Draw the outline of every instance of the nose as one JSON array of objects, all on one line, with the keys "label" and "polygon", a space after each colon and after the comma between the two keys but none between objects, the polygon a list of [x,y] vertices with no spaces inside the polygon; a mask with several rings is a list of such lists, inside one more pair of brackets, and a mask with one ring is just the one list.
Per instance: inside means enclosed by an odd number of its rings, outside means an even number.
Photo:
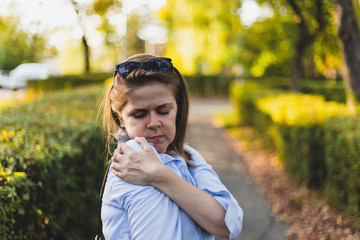
[{"label": "nose", "polygon": [[161,121],[159,119],[157,114],[153,112],[149,114],[149,118],[148,122],[147,127],[152,129],[157,128],[161,126]]}]

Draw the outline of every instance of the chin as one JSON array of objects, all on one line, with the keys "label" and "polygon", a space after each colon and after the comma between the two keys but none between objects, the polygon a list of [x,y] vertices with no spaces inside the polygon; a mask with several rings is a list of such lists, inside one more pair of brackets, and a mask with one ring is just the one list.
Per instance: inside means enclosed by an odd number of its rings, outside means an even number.
[{"label": "chin", "polygon": [[155,146],[157,145],[154,146],[158,153],[165,153],[166,152],[166,148],[165,150],[162,146]]}]

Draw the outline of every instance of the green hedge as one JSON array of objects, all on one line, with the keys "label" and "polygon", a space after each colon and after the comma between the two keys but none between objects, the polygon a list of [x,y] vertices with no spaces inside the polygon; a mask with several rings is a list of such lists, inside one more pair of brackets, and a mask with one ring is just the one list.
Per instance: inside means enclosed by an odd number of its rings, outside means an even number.
[{"label": "green hedge", "polygon": [[99,84],[103,83],[107,79],[112,77],[112,75],[108,73],[93,73],[91,74],[73,75],[51,76],[47,79],[43,80],[39,79],[40,80],[29,80],[27,83],[27,89],[33,90],[37,92],[43,92],[55,90],[64,90],[62,89],[68,90],[74,87],[82,86],[92,84]]},{"label": "green hedge", "polygon": [[[106,79],[112,78],[112,73],[91,73],[93,74],[74,75],[52,76],[47,79],[43,80],[29,80],[27,83],[27,88],[39,92],[67,89],[71,89],[74,87],[86,85],[91,84],[99,84],[103,83]],[[226,75],[211,75],[207,76],[203,75],[193,75],[191,76],[184,76],[187,82],[189,90],[191,95],[198,96],[228,96],[229,92],[229,85],[234,81],[235,77]]]},{"label": "green hedge", "polygon": [[299,94],[283,94],[276,96],[268,97],[257,100],[256,105],[261,112],[270,116],[275,127],[277,136],[274,139],[278,154],[281,160],[285,163],[285,167],[298,179],[307,183],[312,186],[320,187],[326,179],[326,172],[324,156],[324,123],[325,119],[335,116],[345,115],[346,116],[351,114],[345,106],[334,102],[326,102],[322,96]]},{"label": "green hedge", "polygon": [[44,94],[34,102],[0,109],[0,190],[1,194],[0,211],[0,232],[3,239],[90,239],[95,233],[97,225],[97,215],[99,204],[99,190],[104,171],[104,152],[102,132],[95,124],[97,102],[99,91],[97,87],[88,87],[69,92],[55,92],[51,94]]},{"label": "green hedge", "polygon": [[[326,101],[333,101],[343,103],[346,101],[345,90],[344,86],[343,81],[339,81],[320,79],[302,79],[300,82],[300,92],[305,94],[318,95],[323,96]],[[289,92],[291,90],[290,85],[291,83],[289,78],[271,77],[273,78],[262,78],[246,79],[243,81],[247,84],[251,83],[261,86],[261,89],[266,89],[281,90]]]},{"label": "green hedge", "polygon": [[325,97],[317,95],[297,94],[283,94],[276,90],[272,92],[264,86],[252,83],[233,84],[230,91],[240,123],[251,126],[276,148],[279,158],[284,164],[285,169],[298,180],[324,191],[331,204],[344,210],[354,216],[358,217],[360,222],[360,122],[360,118],[350,111],[344,104],[325,101]]},{"label": "green hedge", "polygon": [[326,182],[325,191],[330,204],[360,218],[360,118],[358,117],[346,118],[346,119],[338,117],[328,119],[325,123],[325,132],[324,141],[326,146],[325,151],[326,167],[328,171],[328,177]]},{"label": "green hedge", "polygon": [[207,75],[209,76],[201,75],[194,75],[192,76],[184,76],[187,82],[188,87],[191,95],[200,96],[228,96],[229,92],[229,88],[230,84],[234,81],[235,77],[234,76],[222,75]]}]

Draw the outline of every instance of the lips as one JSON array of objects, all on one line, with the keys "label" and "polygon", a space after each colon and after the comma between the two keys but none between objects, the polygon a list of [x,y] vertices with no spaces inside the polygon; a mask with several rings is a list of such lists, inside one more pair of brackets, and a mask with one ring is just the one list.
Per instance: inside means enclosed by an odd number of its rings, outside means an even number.
[{"label": "lips", "polygon": [[159,135],[157,136],[149,137],[148,139],[152,141],[160,141],[163,136],[164,135]]}]

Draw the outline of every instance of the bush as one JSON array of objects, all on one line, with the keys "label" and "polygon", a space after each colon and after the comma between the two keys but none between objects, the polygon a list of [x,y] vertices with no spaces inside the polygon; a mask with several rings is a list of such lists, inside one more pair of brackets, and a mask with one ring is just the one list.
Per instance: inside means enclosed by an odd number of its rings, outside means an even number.
[{"label": "bush", "polygon": [[269,115],[274,123],[276,136],[274,140],[279,157],[285,164],[285,168],[291,172],[296,178],[312,186],[319,187],[324,183],[326,175],[324,152],[324,131],[323,126],[325,119],[335,116],[347,116],[351,114],[346,107],[340,104],[333,102],[326,102],[322,96],[299,94],[284,94],[274,97],[268,97],[260,99],[256,102],[256,106],[264,113]]},{"label": "bush", "polygon": [[111,74],[105,73],[91,73],[93,74],[74,75],[52,76],[47,79],[43,80],[39,79],[40,80],[29,80],[27,83],[27,89],[33,90],[37,92],[43,92],[57,90],[68,90],[74,87],[82,86],[92,84],[99,84],[103,83],[107,79],[112,77]]},{"label": "bush", "polygon": [[320,81],[304,81],[306,82],[302,84],[301,91],[303,93],[310,94],[314,94],[323,96],[326,101],[333,101],[343,103],[347,102],[346,101],[345,89],[343,83],[344,82],[329,81],[323,82],[325,81],[318,82]]},{"label": "bush", "polygon": [[254,80],[241,84],[234,84],[230,90],[240,122],[250,126],[259,131],[267,142],[271,141],[277,152],[280,159],[290,174],[300,181],[304,182],[311,186],[324,190],[330,204],[339,208],[358,218],[360,222],[360,121],[356,114],[349,111],[345,105],[335,102],[325,102],[326,97],[317,95],[297,94],[279,94],[279,88],[271,88],[271,84],[260,84]]},{"label": "bush", "polygon": [[188,87],[191,95],[210,96],[228,96],[229,92],[229,87],[230,83],[234,81],[235,77],[234,76],[220,75],[212,75],[208,76],[202,75],[194,75],[192,76],[184,76],[187,82]]},{"label": "bush", "polygon": [[[333,101],[343,103],[346,101],[345,90],[344,86],[343,81],[338,81],[321,79],[302,79],[300,82],[300,92],[305,94],[318,95],[323,96],[326,101]],[[262,89],[284,90],[288,92],[291,91],[290,85],[291,83],[289,78],[272,77],[270,78],[260,78],[248,79],[244,82],[247,84],[250,83],[254,83],[258,85]]]},{"label": "bush", "polygon": [[57,92],[50,94],[45,94],[35,101],[31,103],[1,109],[0,120],[0,189],[1,193],[0,214],[0,231],[3,239],[86,239],[91,237],[96,231],[98,209],[100,204],[99,193],[101,181],[104,171],[103,140],[101,130],[95,125],[96,111],[96,103],[98,96],[98,91],[96,87],[88,87],[65,93]]},{"label": "bush", "polygon": [[326,167],[328,170],[328,177],[326,182],[325,191],[330,204],[335,207],[344,210],[350,214],[359,218],[360,220],[360,138],[360,117],[346,118],[335,117],[337,118],[333,118],[327,119],[325,123],[325,135],[324,139],[325,145],[325,151]]},{"label": "bush", "polygon": [[258,115],[258,110],[255,104],[258,99],[271,95],[275,95],[281,92],[261,87],[257,82],[250,82],[235,82],[231,84],[230,89],[230,97],[235,106],[235,114],[237,117],[240,124],[250,125],[255,126],[257,122],[262,122],[256,120]]}]

